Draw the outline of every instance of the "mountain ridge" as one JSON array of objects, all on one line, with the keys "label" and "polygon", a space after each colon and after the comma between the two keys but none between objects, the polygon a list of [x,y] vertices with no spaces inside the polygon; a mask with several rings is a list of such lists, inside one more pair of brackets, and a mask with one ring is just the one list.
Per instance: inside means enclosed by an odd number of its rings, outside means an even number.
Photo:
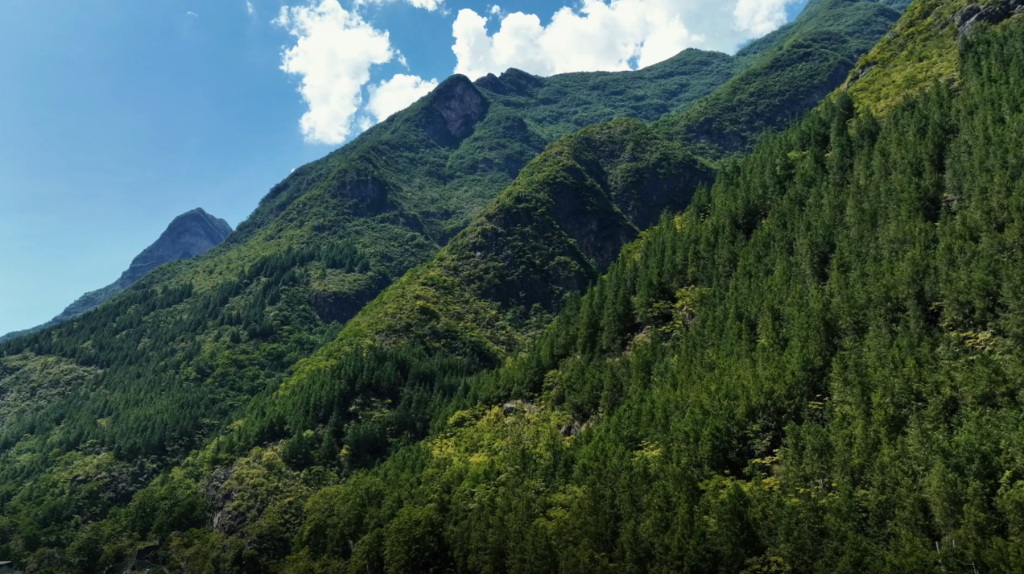
[{"label": "mountain ridge", "polygon": [[[259,556],[237,554],[241,570],[269,555],[296,571],[385,572],[878,572],[1019,571],[1024,547],[1021,373],[1021,260],[1024,99],[1024,20],[1017,18],[962,39],[957,90],[942,82],[924,86],[879,118],[838,92],[789,129],[760,141],[751,156],[723,167],[713,188],[697,194],[689,209],[658,224],[628,248],[582,299],[568,305],[531,349],[476,377],[428,357],[365,357],[345,363],[333,379],[336,390],[354,384],[369,400],[365,421],[343,424],[328,393],[306,397],[303,405],[327,409],[319,423],[282,442],[275,437],[240,453],[218,440],[181,467],[178,488],[213,488],[208,510],[226,518],[166,554],[189,569],[202,570],[233,546],[259,548]],[[438,407],[428,440],[405,442],[383,463],[353,471],[343,461],[366,446],[371,424],[389,425],[382,388],[400,379],[422,410]],[[274,524],[295,533],[285,551],[260,545]],[[261,480],[273,475],[279,497],[267,503]],[[170,496],[155,485],[150,497]]]},{"label": "mountain ridge", "polygon": [[[709,58],[715,73],[679,93],[685,75],[650,79],[650,93],[622,91],[614,84],[646,76],[626,74],[571,75],[535,82],[512,71],[506,75],[502,95],[458,77],[325,158],[299,168],[268,194],[249,220],[223,244],[201,257],[162,266],[82,319],[0,347],[0,390],[11,388],[21,396],[37,384],[58,398],[0,422],[0,550],[39,568],[88,571],[121,565],[141,547],[151,560],[187,571],[312,571],[289,551],[313,540],[320,507],[326,512],[343,478],[358,492],[371,467],[419,460],[418,439],[475,421],[473,397],[504,401],[504,393],[465,383],[465,378],[520,360],[555,317],[580,308],[580,293],[595,284],[611,310],[586,317],[585,325],[627,321],[615,306],[630,296],[626,288],[606,289],[598,279],[614,259],[638,255],[633,239],[647,236],[661,209],[682,210],[700,184],[710,179],[713,167],[667,134],[615,115],[663,115],[656,97],[650,107],[630,108],[630,99],[668,89],[689,106],[734,73],[721,57],[686,51],[669,64],[700,72]],[[411,504],[396,524],[381,523],[370,537],[356,530],[346,537],[354,571],[378,570],[379,549],[389,539],[389,571],[425,570],[444,563],[446,542],[436,534],[437,515]],[[755,65],[804,32],[794,25],[751,51],[740,65],[758,82],[773,70]],[[840,62],[851,63],[892,13],[870,8],[880,18],[871,26],[852,30]],[[85,370],[74,385],[52,386],[46,376],[66,363]],[[403,530],[435,545],[411,559],[397,542]],[[528,396],[500,406],[501,413],[538,413]],[[552,89],[549,104],[530,103],[520,91]],[[564,421],[564,439],[578,433],[589,421]],[[617,339],[602,335],[594,344],[613,352]],[[501,388],[522,388],[516,373],[501,381]],[[810,50],[807,57],[836,60],[827,50]],[[839,3],[812,12],[815,19],[828,16]],[[602,120],[615,120],[574,134],[579,127]],[[693,302],[679,304],[683,323]],[[328,504],[303,507],[315,495]],[[723,108],[750,104],[732,97]],[[803,101],[783,117],[815,104]],[[399,496],[417,491],[392,484]],[[324,570],[338,571],[342,565],[321,563]]]},{"label": "mountain ridge", "polygon": [[44,324],[24,330],[8,333],[0,337],[1,341],[21,336],[71,320],[106,302],[129,287],[151,271],[166,263],[187,259],[201,255],[225,240],[232,231],[231,226],[224,220],[211,216],[200,207],[176,216],[157,239],[132,260],[129,266],[116,281],[105,287],[85,293],[68,306],[58,315]]}]

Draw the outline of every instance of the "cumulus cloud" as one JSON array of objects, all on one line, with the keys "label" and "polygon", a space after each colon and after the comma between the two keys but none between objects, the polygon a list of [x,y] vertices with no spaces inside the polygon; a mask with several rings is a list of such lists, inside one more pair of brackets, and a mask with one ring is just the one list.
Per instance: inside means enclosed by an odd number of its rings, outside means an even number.
[{"label": "cumulus cloud", "polygon": [[186,16],[197,18],[198,18],[198,14],[192,11],[187,11],[186,14]]},{"label": "cumulus cloud", "polygon": [[370,95],[367,109],[378,122],[401,110],[433,90],[438,84],[437,79],[425,80],[417,76],[401,74],[396,74],[392,79],[382,81],[378,84],[369,88]]},{"label": "cumulus cloud", "polygon": [[791,0],[738,0],[733,12],[738,29],[750,33],[754,36],[761,36],[774,30],[786,22],[786,5],[794,2]]},{"label": "cumulus cloud", "polygon": [[321,0],[319,4],[295,7],[283,6],[273,23],[287,30],[295,39],[294,44],[283,52],[281,70],[301,77],[299,91],[308,106],[299,123],[306,140],[315,143],[339,144],[413,102],[436,86],[437,80],[426,81],[417,76],[401,74],[368,87],[369,101],[364,103],[364,88],[369,83],[373,67],[396,59],[405,66],[405,58],[392,47],[388,32],[375,29],[356,12],[344,10],[338,0]]},{"label": "cumulus cloud", "polygon": [[[320,5],[304,7],[283,7],[273,23],[286,29],[296,40],[295,45],[284,51],[281,70],[301,76],[300,92],[310,108],[300,119],[300,127],[308,142],[340,144],[356,132],[364,131],[427,94],[439,84],[436,79],[427,80],[411,74],[396,74],[391,78],[367,86],[372,67],[395,60],[405,68],[409,67],[405,56],[391,46],[389,32],[375,29],[354,11],[346,11],[337,0],[320,0]],[[415,7],[433,11],[439,8],[444,0],[403,0]],[[355,0],[355,6],[371,3],[383,4],[397,0]],[[363,90],[365,86],[369,96],[364,106]],[[251,2],[246,1],[250,14],[254,11]]]},{"label": "cumulus cloud", "polygon": [[355,5],[370,4],[382,4],[391,3],[397,1],[405,1],[417,8],[425,9],[429,11],[434,11],[441,7],[443,3],[443,0],[356,0]]},{"label": "cumulus cloud", "polygon": [[247,0],[246,0],[246,4],[247,12],[250,16],[255,14],[255,9],[251,1]]},{"label": "cumulus cloud", "polygon": [[496,5],[489,12],[501,18],[500,29],[492,35],[486,29],[487,19],[470,9],[460,10],[453,26],[454,52],[457,58],[456,72],[475,78],[490,72],[499,73],[512,66],[539,75],[584,71],[614,71],[648,66],[667,59],[688,47],[732,52],[743,42],[771,31],[785,22],[785,6],[798,0],[583,0],[578,10],[567,6],[557,10],[545,27],[537,15],[517,12],[504,15]]},{"label": "cumulus cloud", "polygon": [[308,141],[333,144],[342,143],[352,132],[352,122],[362,102],[362,86],[369,81],[371,65],[389,62],[394,56],[388,33],[376,30],[355,13],[344,10],[337,0],[323,0],[319,5],[306,7],[282,7],[279,16],[272,22],[287,29],[296,39],[295,45],[284,51],[281,69],[287,73],[301,76],[300,92],[310,108],[300,119],[300,129]]}]

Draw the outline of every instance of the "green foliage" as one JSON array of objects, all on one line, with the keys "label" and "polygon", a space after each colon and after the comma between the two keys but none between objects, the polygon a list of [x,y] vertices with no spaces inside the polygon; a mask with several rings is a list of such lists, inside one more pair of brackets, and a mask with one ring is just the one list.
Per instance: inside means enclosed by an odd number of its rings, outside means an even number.
[{"label": "green foliage", "polygon": [[967,1],[945,1],[923,0],[910,5],[906,17],[870,51],[859,60],[843,87],[852,94],[858,106],[869,109],[876,114],[882,114],[908,97],[936,82],[952,82],[957,78],[959,53],[956,38],[957,33],[954,15]]},{"label": "green foliage", "polygon": [[100,373],[98,369],[79,366],[70,360],[55,356],[41,357],[28,352],[0,359],[0,435],[7,434],[6,425],[11,424],[17,419],[29,417],[45,408],[49,404],[57,401],[80,386],[89,386]]},{"label": "green foliage", "polygon": [[671,58],[634,72],[571,73],[542,78],[512,68],[499,77],[489,75],[477,81],[477,85],[487,91],[490,98],[515,112],[549,139],[554,139],[586,127],[624,117],[653,121],[666,115],[680,112],[715,90],[735,74],[739,64],[737,59],[722,53],[688,49]]},{"label": "green foliage", "polygon": [[[749,158],[724,165],[712,190],[699,193],[683,215],[668,216],[628,248],[584,297],[569,297],[558,317],[529,348],[493,370],[465,376],[449,369],[447,384],[427,384],[433,432],[425,441],[407,444],[372,469],[348,469],[345,479],[269,497],[276,502],[303,500],[301,511],[276,519],[283,530],[296,532],[287,549],[245,566],[251,570],[382,572],[441,570],[484,572],[843,572],[1020,571],[1024,541],[1019,517],[1024,481],[1021,375],[1024,211],[1024,96],[1024,26],[976,34],[964,41],[960,91],[939,84],[876,119],[840,93],[786,132],[763,141]],[[243,543],[244,537],[209,529],[178,541],[180,552]],[[446,371],[425,356],[408,358],[406,385]],[[253,479],[252,487],[299,483],[282,462],[277,483]],[[369,377],[397,362],[385,358],[364,369]],[[181,472],[210,472],[208,462],[185,466]],[[320,427],[302,435],[316,446]],[[240,461],[263,456],[258,447]],[[341,372],[336,381],[359,380]]]},{"label": "green foliage", "polygon": [[746,62],[744,69],[711,95],[684,112],[664,118],[655,125],[660,134],[686,142],[696,154],[709,159],[718,159],[750,150],[760,134],[768,130],[782,128],[805,112],[842,83],[853,64],[899,19],[899,12],[881,3],[856,0],[825,0],[809,4],[795,22],[747,48],[737,56]]},{"label": "green foliage", "polygon": [[100,289],[86,293],[73,302],[58,315],[46,323],[26,330],[9,333],[0,337],[0,342],[29,334],[72,319],[102,304],[120,293],[154,269],[164,263],[193,257],[222,242],[232,231],[230,226],[223,220],[215,218],[201,209],[195,209],[176,217],[158,239],[134,258],[131,264],[116,281]]},{"label": "green foliage", "polygon": [[[300,168],[270,191],[258,208],[213,256],[188,264],[186,270],[177,272],[178,279],[191,281],[201,290],[227,279],[260,256],[297,244],[313,244],[335,236],[353,241],[369,257],[373,268],[393,278],[429,259],[478,212],[517,176],[519,170],[555,139],[586,126],[626,116],[650,121],[681,111],[720,86],[734,74],[733,59],[723,54],[688,50],[675,57],[635,73],[579,73],[540,78],[513,69],[499,77],[488,76],[472,84],[460,75],[449,79],[427,97],[324,158]],[[438,111],[446,105],[460,115],[451,126]]]},{"label": "green foliage", "polygon": [[[343,444],[343,462],[350,468],[369,465],[389,454],[394,446],[426,435],[435,392],[450,393],[459,378],[497,364],[509,353],[518,350],[559,310],[565,297],[582,292],[612,261],[621,248],[665,211],[678,211],[687,205],[698,185],[710,183],[711,172],[674,144],[660,139],[639,121],[619,120],[561,139],[528,165],[507,190],[431,262],[410,272],[350,321],[335,340],[298,366],[296,374],[270,399],[256,403],[237,430],[239,444],[252,446],[287,435],[284,458],[297,469],[314,464],[316,444]],[[312,431],[323,425],[345,428],[344,436],[328,429],[319,440]]]},{"label": "green foliage", "polygon": [[397,574],[440,573],[449,571],[450,554],[443,536],[443,518],[434,506],[424,507],[405,507],[397,513],[394,519],[390,521],[384,533],[384,565],[386,574]]},{"label": "green foliage", "polygon": [[[725,167],[711,192],[700,195],[684,215],[666,219],[629,249],[582,301],[569,305],[531,350],[497,371],[465,379],[466,396],[526,398],[497,408],[453,411],[434,437],[316,497],[318,507],[341,508],[346,500],[371,501],[348,517],[346,538],[364,533],[388,548],[416,546],[391,527],[428,505],[443,510],[444,537],[430,548],[447,546],[456,571],[610,571],[843,572],[1017,571],[1021,568],[1022,408],[1019,390],[1024,364],[1021,310],[1024,145],[1024,26],[968,38],[962,52],[963,86],[957,95],[939,84],[878,120],[840,95],[789,131],[762,144],[749,159]],[[293,550],[314,565],[325,554],[304,539]],[[326,509],[304,524],[329,524],[335,515]]]},{"label": "green foliage", "polygon": [[[477,467],[460,463],[446,480],[466,506],[502,470],[536,456],[562,460],[566,438],[624,404],[623,385],[606,383],[629,365],[582,359],[624,353],[658,363],[643,343],[695,322],[707,293],[692,285],[634,296],[630,278],[597,284],[598,306],[582,306],[578,295],[615,261],[621,247],[657,221],[662,210],[681,210],[711,173],[707,165],[637,121],[618,120],[560,139],[534,160],[548,141],[582,126],[624,115],[651,121],[689,106],[738,71],[835,59],[831,48],[818,50],[812,36],[800,36],[799,57],[779,58],[776,43],[794,40],[812,18],[748,49],[737,58],[691,51],[635,74],[574,74],[541,80],[514,71],[472,84],[460,76],[322,160],[302,167],[272,190],[238,232],[204,257],[162,266],[107,304],[69,323],[0,345],[2,387],[49,393],[47,400],[19,404],[0,425],[0,553],[20,559],[34,571],[100,570],[138,558],[135,551],[159,543],[153,562],[195,572],[418,570],[431,566],[499,570],[511,560],[538,569],[607,569],[610,535],[580,524],[590,513],[611,525],[616,516],[600,513],[581,487],[530,500],[553,470],[529,462],[508,490],[531,505],[511,504],[509,530],[489,530],[512,499],[497,491],[487,501],[488,518],[466,513],[472,528],[451,529],[453,508],[426,490],[438,438],[417,442],[452,421],[466,426],[460,437],[475,445],[473,421],[486,414],[477,405],[549,392],[556,409],[537,416],[543,428],[532,429],[536,405],[522,401],[485,416],[495,451],[493,463],[463,488],[459,480]],[[544,336],[536,353],[519,354],[560,310],[566,318],[579,312],[589,327],[570,337]],[[311,501],[327,504],[337,490],[366,515],[335,520]],[[579,341],[581,360],[560,375],[555,364]],[[522,527],[522,518],[550,513],[537,530]],[[655,460],[664,450],[651,442],[637,460]],[[76,378],[47,382],[48,364]],[[336,534],[348,543],[340,551],[324,549]],[[542,444],[519,446],[517,428]],[[510,413],[522,413],[523,427],[504,423]],[[811,107],[817,96],[808,91],[799,110]],[[852,27],[878,20],[839,19]],[[732,98],[730,106],[751,106],[748,99]],[[575,553],[560,556],[552,540]],[[398,276],[403,279],[368,304]],[[609,277],[628,277],[618,265]],[[881,35],[879,25],[858,32]],[[655,331],[633,330],[656,321]],[[625,256],[641,256],[636,245]]]}]

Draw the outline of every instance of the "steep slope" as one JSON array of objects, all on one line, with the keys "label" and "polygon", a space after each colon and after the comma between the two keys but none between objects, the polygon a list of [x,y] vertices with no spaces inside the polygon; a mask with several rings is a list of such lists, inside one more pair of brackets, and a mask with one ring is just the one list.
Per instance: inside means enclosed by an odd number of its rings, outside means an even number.
[{"label": "steep slope", "polygon": [[115,284],[122,289],[132,284],[157,267],[167,262],[186,259],[200,255],[221,243],[233,231],[224,219],[215,218],[198,207],[175,218],[156,242],[148,247],[133,260],[130,266]]},{"label": "steep slope", "polygon": [[103,288],[86,293],[71,304],[61,313],[48,322],[32,329],[9,333],[0,338],[1,341],[59,324],[74,318],[104,303],[136,282],[149,272],[165,263],[187,259],[201,255],[220,244],[233,231],[226,221],[210,215],[199,207],[176,217],[156,241],[136,256],[118,280]]},{"label": "steep slope", "polygon": [[[90,439],[122,453],[179,454],[199,442],[259,390],[278,385],[295,362],[332,338],[338,323],[346,321],[395,278],[428,259],[476,214],[544,144],[544,137],[511,108],[458,75],[441,84],[433,93],[324,159],[300,168],[267,195],[255,213],[222,245],[202,257],[159,268],[102,315],[1,350],[12,355],[28,350],[41,355],[60,355],[104,370],[102,395],[83,387],[79,409],[60,402],[45,420],[24,420],[17,427],[43,434],[63,424],[62,448],[76,448]],[[689,52],[665,65],[669,68],[701,55]],[[662,79],[654,66],[643,76],[653,83]],[[161,382],[139,386],[139,379]],[[9,435],[0,442],[14,440],[21,435]],[[556,97],[551,106],[564,106]]]},{"label": "steep slope", "polygon": [[518,171],[556,137],[589,124],[621,116],[656,119],[666,113],[678,111],[714,90],[734,73],[730,56],[689,50],[674,58],[636,73],[571,74],[542,79],[512,70],[500,77],[484,77],[474,84],[459,75],[446,80],[430,95],[322,159],[302,167],[272,189],[224,247],[202,260],[169,271],[157,281],[190,282],[203,292],[232,279],[262,257],[332,240],[351,241],[371,265],[361,279],[332,285],[322,298],[353,302],[329,313],[332,319],[343,321],[387,284],[411,268],[430,259],[517,175]]},{"label": "steep slope", "polygon": [[[561,139],[525,168],[515,182],[429,264],[413,269],[349,322],[336,339],[298,366],[297,374],[235,427],[239,444],[256,445],[284,429],[297,442],[304,432],[330,422],[344,426],[389,417],[396,420],[392,429],[374,432],[373,445],[364,451],[351,440],[342,441],[349,447],[348,464],[367,465],[388,452],[387,445],[405,433],[414,438],[424,433],[418,422],[397,420],[404,417],[428,419],[399,372],[362,383],[348,379],[344,372],[406,355],[449,361],[469,370],[496,366],[510,354],[519,350],[560,310],[566,298],[584,291],[616,258],[621,248],[657,221],[661,213],[683,210],[700,185],[710,185],[714,173],[675,144],[658,138],[643,124],[634,120],[617,120]],[[371,396],[376,402],[371,407],[364,404]],[[367,363],[367,349],[375,350]],[[392,371],[379,365],[373,370]]]},{"label": "steep slope", "polygon": [[782,128],[808,110],[843,82],[851,68],[898,19],[900,12],[881,3],[844,0],[822,0],[810,3],[793,23],[739,52],[738,57],[747,59],[748,65],[720,89],[683,113],[663,119],[655,127],[662,134],[688,144],[695,153],[711,160],[750,150],[759,135],[767,130]]},{"label": "steep slope", "polygon": [[[465,77],[455,76],[438,87],[433,93],[326,158],[303,167],[273,189],[253,215],[224,244],[203,257],[160,268],[99,314],[39,336],[25,338],[2,352],[63,356],[105,370],[101,384],[110,395],[97,395],[92,388],[79,388],[84,404],[72,410],[67,402],[54,405],[46,420],[21,420],[17,429],[39,432],[65,425],[64,449],[92,439],[129,453],[165,456],[203,439],[203,429],[211,430],[253,394],[279,383],[293,363],[333,337],[337,323],[346,321],[396,277],[429,258],[503,187],[544,144],[544,139],[509,109],[491,101]],[[199,397],[192,386],[198,381],[210,388]],[[140,387],[139,378],[152,381]],[[15,433],[0,442],[21,437]]]},{"label": "steep slope", "polygon": [[[425,436],[431,413],[421,401],[429,397],[438,378],[493,368],[546,324],[568,296],[577,294],[598,278],[625,245],[658,220],[662,212],[683,210],[699,186],[711,182],[714,173],[674,143],[660,139],[637,120],[619,120],[559,140],[525,168],[515,182],[464,231],[454,238],[431,263],[414,269],[358,314],[331,343],[297,366],[296,372],[277,392],[258,398],[227,438],[214,441],[225,455],[238,448],[288,438],[284,456],[293,467],[319,460],[329,465],[341,464],[336,438],[345,443],[344,466],[353,469],[374,464],[400,443]],[[165,499],[163,491],[143,490],[127,511],[149,515],[136,526],[108,521],[97,527],[102,544],[92,539],[88,544],[116,555],[131,541],[132,529],[142,529],[141,536],[159,532],[165,527],[150,521],[171,505],[187,512],[167,525],[175,530],[210,515],[230,533],[260,527],[264,519],[228,505],[235,483],[247,480],[234,465],[210,473],[224,487],[209,487],[220,507],[189,501],[195,491],[187,486],[177,504]],[[63,434],[101,415],[87,402],[69,415]],[[20,490],[9,508],[18,512],[32,511],[38,491]],[[91,462],[111,477],[138,471],[110,459]],[[252,555],[243,566],[248,572],[270,566],[277,554]],[[340,436],[313,443],[314,430],[329,427]],[[74,496],[64,496],[65,503],[76,507],[84,502]],[[120,449],[131,448],[131,441],[122,435],[117,443]],[[118,426],[119,407],[105,425]],[[276,515],[261,508],[252,511],[271,519]],[[89,477],[96,488],[106,488],[106,482]],[[54,481],[75,471],[61,469]],[[56,414],[44,411],[37,421]],[[145,417],[160,416],[147,408]],[[21,436],[19,427],[7,436]],[[98,311],[114,313],[109,305]],[[275,544],[282,542],[275,530]]]},{"label": "steep slope", "polygon": [[[104,545],[91,538],[75,543],[77,535],[99,536],[105,526],[95,522],[132,500],[134,492],[233,420],[255,396],[275,390],[298,361],[335,337],[338,327],[405,270],[427,260],[546,143],[520,116],[490,100],[465,78],[455,77],[441,85],[433,94],[328,157],[297,170],[265,198],[255,213],[222,245],[201,258],[164,265],[109,302],[75,320],[8,342],[0,348],[4,363],[13,370],[24,360],[57,361],[66,359],[97,374],[55,390],[53,401],[13,414],[0,427],[0,551],[37,570],[44,556],[57,556],[60,569],[94,569],[101,555],[119,559],[126,546]],[[184,515],[166,526],[176,529],[194,508],[180,500]],[[40,374],[34,386],[48,388]],[[44,371],[22,370],[27,377]],[[94,525],[80,532],[75,524]],[[68,490],[69,483],[86,485]]]},{"label": "steep slope", "polygon": [[[940,85],[890,110],[884,120],[860,113],[843,93],[785,133],[762,143],[750,158],[724,168],[710,192],[700,193],[684,215],[666,219],[627,250],[582,301],[569,299],[559,317],[532,348],[484,374],[464,376],[475,367],[458,362],[459,348],[388,356],[376,346],[326,347],[318,360],[345,355],[319,382],[304,370],[279,393],[312,413],[278,421],[295,432],[287,442],[237,453],[230,433],[132,501],[122,522],[104,521],[92,540],[173,539],[159,559],[184,570],[393,572],[464,571],[926,572],[947,570],[1020,571],[1021,409],[1021,249],[1024,112],[1024,28],[1017,18],[999,30],[964,38],[959,93]],[[435,433],[426,442],[401,441],[406,422],[389,414],[394,397],[416,404],[401,415],[431,412]],[[413,273],[386,292],[364,330],[393,320],[380,314],[390,295],[441,286]],[[354,471],[359,457],[381,446],[372,440],[397,429],[396,453],[374,469]],[[429,318],[385,335],[384,342],[403,347],[402,334],[439,321]],[[187,501],[188,512],[173,511],[171,501]]]},{"label": "steep slope", "polygon": [[[456,571],[513,572],[1018,572],[1024,565],[1020,503],[1024,486],[1022,381],[1024,188],[1024,21],[1016,18],[963,39],[958,92],[940,84],[891,108],[882,120],[862,112],[842,93],[780,136],[762,142],[751,157],[721,171],[711,193],[701,193],[684,215],[666,220],[629,248],[583,300],[569,305],[533,349],[485,375],[444,381],[422,405],[435,405],[442,396],[463,396],[465,410],[438,409],[437,432],[426,442],[407,445],[379,467],[339,479],[327,462],[294,461],[295,447],[256,449],[232,461],[234,473],[205,500],[234,520],[192,532],[164,556],[187,571],[199,571],[237,555],[237,570],[254,569],[260,560],[233,548],[254,548],[293,571],[388,572]],[[181,470],[175,484],[184,489],[218,454],[216,444]],[[271,545],[273,526],[297,533],[291,551]],[[270,476],[279,495],[268,504],[259,485]],[[331,423],[304,436],[313,444],[333,432]],[[150,497],[167,496],[167,487],[154,486]],[[420,360],[418,378],[436,365]]]},{"label": "steep slope", "polygon": [[78,385],[88,385],[100,373],[97,369],[77,366],[73,361],[58,357],[38,357],[30,353],[25,353],[20,355],[4,358],[0,363],[0,433],[9,422],[45,408],[47,404],[57,401]]},{"label": "steep slope", "polygon": [[[519,169],[543,148],[546,140],[520,116],[462,77],[454,76],[438,87],[433,93],[327,157],[299,169],[271,191],[251,217],[224,244],[203,257],[160,268],[101,315],[44,336],[26,339],[5,353],[35,352],[74,358],[79,364],[104,368],[103,386],[115,395],[117,405],[140,404],[134,417],[116,416],[101,428],[94,423],[121,409],[108,401],[84,398],[94,389],[81,389],[84,401],[95,406],[68,411],[60,404],[47,422],[23,421],[22,429],[51,429],[70,412],[84,428],[70,434],[69,446],[106,435],[103,444],[135,443],[127,451],[166,455],[174,436],[203,437],[196,431],[216,425],[252,393],[277,384],[293,363],[333,336],[333,324],[346,321],[393,279],[430,258],[518,173]],[[196,377],[212,387],[196,406],[175,410],[184,399]],[[148,373],[164,383],[139,387],[140,373]],[[694,99],[715,85],[699,83]],[[552,105],[565,109],[565,102],[557,98]]]},{"label": "steep slope", "polygon": [[883,113],[899,103],[907,96],[935,82],[954,83],[958,79],[959,61],[958,39],[969,33],[975,25],[997,23],[1017,13],[1024,13],[1024,4],[1018,0],[996,0],[980,2],[925,0],[914,4],[909,17],[899,24],[859,61],[843,88],[853,94],[858,105],[870,109],[877,114]]},{"label": "steep slope", "polygon": [[682,111],[723,84],[737,72],[746,61],[742,53],[736,57],[717,52],[688,49],[665,61],[633,72],[568,73],[542,78],[512,68],[499,76],[490,74],[475,81],[477,86],[489,92],[491,98],[514,110],[551,140],[587,126],[610,121],[619,117],[628,117],[652,122],[666,115]]},{"label": "steep slope", "polygon": [[[505,361],[612,261],[618,248],[655,220],[661,208],[681,209],[708,169],[684,150],[633,122],[618,122],[555,144],[493,207],[484,208],[555,132],[572,128],[534,124],[546,105],[562,106],[563,97],[527,108],[539,115],[520,114],[491,91],[455,76],[427,97],[326,158],[302,168],[270,192],[250,219],[224,244],[201,258],[161,267],[114,300],[76,321],[0,348],[0,353],[66,358],[100,373],[59,400],[10,421],[0,436],[0,549],[42,568],[90,570],[110,566],[147,541],[160,540],[162,552],[200,553],[210,569],[221,563],[245,571],[275,570],[290,549],[291,528],[301,516],[301,502],[335,475],[373,464],[425,433],[461,394],[460,378]],[[226,428],[231,428],[192,459],[137,494],[133,491]],[[339,326],[410,267],[416,269],[383,295],[338,335]],[[617,115],[630,101],[611,98],[599,113]],[[250,462],[237,458],[256,443],[271,448],[254,450]],[[200,530],[182,537],[190,528],[212,524],[215,532]],[[285,477],[300,477],[299,493]]]},{"label": "steep slope", "polygon": [[[465,77],[455,76],[443,83],[430,95],[325,158],[301,168],[272,189],[228,245],[242,244],[275,221],[298,199],[319,205],[323,197],[307,198],[323,189],[344,195],[353,182],[369,181],[371,190],[360,190],[357,194],[388,194],[387,202],[365,205],[354,213],[358,218],[396,211],[403,220],[382,222],[417,232],[436,245],[442,245],[468,222],[468,218],[508,185],[522,167],[554,139],[588,125],[623,117],[651,120],[680,111],[715,90],[736,72],[732,56],[689,49],[668,60],[636,72],[562,74],[545,79],[512,69],[498,77],[489,74],[470,85]],[[399,256],[387,252],[379,257],[386,263]],[[442,126],[450,120],[459,123],[454,131]],[[288,218],[292,224],[301,213]]]}]

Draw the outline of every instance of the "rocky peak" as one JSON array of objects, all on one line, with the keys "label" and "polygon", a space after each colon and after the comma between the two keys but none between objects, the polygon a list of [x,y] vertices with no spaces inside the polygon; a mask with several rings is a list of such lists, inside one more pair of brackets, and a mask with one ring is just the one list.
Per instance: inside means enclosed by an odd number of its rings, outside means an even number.
[{"label": "rocky peak", "polygon": [[487,115],[488,103],[469,79],[462,75],[454,75],[438,86],[429,96],[428,111],[421,119],[429,135],[436,141],[444,145],[460,141],[471,134],[475,125]]},{"label": "rocky peak", "polygon": [[167,262],[191,258],[202,254],[221,243],[233,231],[226,221],[212,216],[199,207],[176,217],[156,241],[139,254],[124,273],[119,281],[126,287],[157,267]]},{"label": "rocky peak", "polygon": [[526,95],[532,94],[534,90],[544,85],[544,79],[515,68],[510,68],[499,76],[491,74],[477,80],[476,85],[495,93],[503,95],[511,95],[515,94]]},{"label": "rocky peak", "polygon": [[231,226],[225,221],[209,214],[199,207],[176,217],[156,241],[140,253],[118,280],[103,288],[84,294],[66,308],[62,313],[46,323],[31,329],[10,333],[1,337],[0,340],[9,339],[70,320],[96,307],[117,295],[157,267],[168,262],[191,258],[205,253],[210,249],[220,244],[232,231]]}]

